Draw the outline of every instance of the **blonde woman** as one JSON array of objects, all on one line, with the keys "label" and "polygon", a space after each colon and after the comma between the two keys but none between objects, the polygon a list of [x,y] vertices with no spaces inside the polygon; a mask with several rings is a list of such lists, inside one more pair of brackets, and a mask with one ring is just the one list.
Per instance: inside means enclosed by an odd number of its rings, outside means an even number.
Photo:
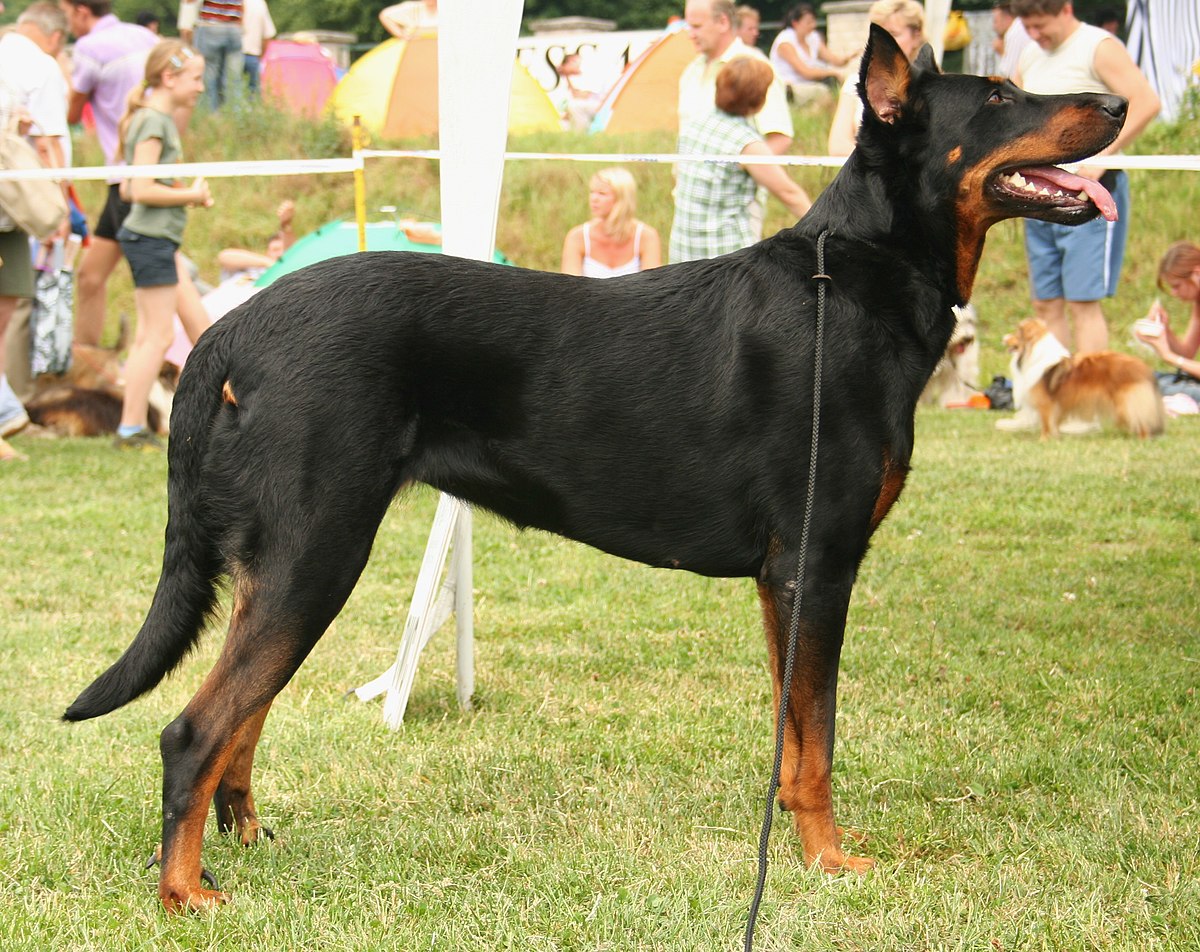
[{"label": "blonde woman", "polygon": [[590,181],[588,205],[593,218],[569,230],[564,243],[561,269],[563,273],[591,277],[606,278],[635,273],[661,266],[661,246],[659,234],[654,228],[636,218],[636,183],[630,172],[622,167],[611,167],[595,173]]},{"label": "blonde woman", "polygon": [[[890,33],[910,61],[914,61],[925,42],[924,29],[924,8],[915,0],[877,0],[868,10],[869,21],[882,27]],[[831,156],[848,156],[855,147],[857,132],[861,123],[863,106],[857,92],[858,70],[856,65],[844,82],[840,92],[828,139],[827,150]]]}]

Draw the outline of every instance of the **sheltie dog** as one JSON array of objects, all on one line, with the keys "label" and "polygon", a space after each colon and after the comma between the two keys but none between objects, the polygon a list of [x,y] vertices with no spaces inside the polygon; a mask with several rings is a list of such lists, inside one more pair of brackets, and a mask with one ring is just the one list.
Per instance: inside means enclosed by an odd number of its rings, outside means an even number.
[{"label": "sheltie dog", "polygon": [[1040,417],[1042,438],[1058,436],[1060,421],[1069,416],[1085,422],[1112,419],[1123,430],[1140,437],[1162,434],[1165,426],[1165,414],[1159,389],[1151,368],[1141,360],[1125,354],[1109,351],[1072,356],[1054,336],[1043,320],[1032,318],[1021,321],[1015,333],[1005,336],[1005,344],[1011,353],[1014,402],[1018,408],[1031,407]]}]

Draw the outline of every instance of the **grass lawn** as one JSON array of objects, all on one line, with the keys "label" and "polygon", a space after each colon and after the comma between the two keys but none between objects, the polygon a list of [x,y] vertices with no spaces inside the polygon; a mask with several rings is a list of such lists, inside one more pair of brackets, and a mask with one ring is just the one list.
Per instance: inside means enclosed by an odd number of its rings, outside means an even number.
[{"label": "grass lawn", "polygon": [[[155,693],[106,718],[75,726],[57,721],[63,709],[130,641],[148,606],[162,552],[165,459],[114,453],[104,441],[16,439],[32,461],[3,468],[0,523],[7,565],[0,620],[0,949],[690,950],[738,948],[753,884],[760,811],[772,754],[770,687],[753,585],[643,568],[537,532],[519,533],[482,514],[476,526],[477,705],[466,715],[454,703],[453,636],[443,631],[426,649],[403,730],[386,730],[379,707],[343,696],[391,664],[436,499],[426,490],[411,494],[390,512],[365,575],[346,609],[274,707],[259,749],[256,798],[277,841],[246,851],[207,829],[204,859],[235,901],[216,913],[168,919],[158,910],[154,874],[141,864],[159,837],[159,732],[198,687],[222,641],[214,636]],[[1200,948],[1200,704],[1200,625],[1196,597],[1200,522],[1191,472],[1200,456],[1200,419],[1175,421],[1162,439],[1137,442],[1112,433],[1050,442],[995,432],[988,412],[922,410],[910,483],[864,563],[852,605],[843,660],[834,786],[839,822],[863,833],[880,866],[864,878],[808,872],[787,818],[777,824],[757,947],[764,950],[1194,950]]]}]

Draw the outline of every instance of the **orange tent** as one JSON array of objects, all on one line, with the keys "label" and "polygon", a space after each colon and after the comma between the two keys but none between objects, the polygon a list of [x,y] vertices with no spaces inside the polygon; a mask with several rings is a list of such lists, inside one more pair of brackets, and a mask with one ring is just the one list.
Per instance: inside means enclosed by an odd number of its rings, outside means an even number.
[{"label": "orange tent", "polygon": [[[438,51],[436,34],[422,34],[409,40],[391,39],[369,51],[353,64],[334,90],[331,99],[336,115],[348,123],[358,114],[369,129],[387,138],[404,138],[436,134],[438,127]],[[514,59],[509,121],[509,132],[561,130],[560,118],[547,93],[522,64]]]},{"label": "orange tent", "polygon": [[698,55],[688,33],[685,22],[679,21],[673,25],[635,60],[607,94],[588,131],[617,133],[676,128],[678,123],[678,93],[679,79],[687,65]]}]

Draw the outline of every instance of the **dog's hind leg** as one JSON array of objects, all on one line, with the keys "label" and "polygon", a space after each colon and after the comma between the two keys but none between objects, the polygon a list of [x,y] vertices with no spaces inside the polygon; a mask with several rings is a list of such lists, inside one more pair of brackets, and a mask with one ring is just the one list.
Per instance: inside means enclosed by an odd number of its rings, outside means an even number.
[{"label": "dog's hind leg", "polygon": [[200,887],[202,839],[210,802],[217,801],[219,823],[232,819],[244,841],[258,834],[248,782],[254,747],[269,707],[345,603],[367,561],[375,531],[386,507],[366,505],[365,512],[375,511],[374,524],[367,524],[365,517],[348,527],[332,505],[326,519],[271,521],[294,527],[292,532],[281,533],[237,573],[229,633],[221,655],[199,691],[178,718],[163,731],[160,743],[164,765],[162,863],[158,893],[165,908],[173,912],[225,902],[227,894]]},{"label": "dog's hind leg", "polygon": [[[838,667],[851,579],[842,584],[822,583],[814,586],[811,576],[805,587],[785,728],[779,800],[781,807],[792,812],[795,828],[802,841],[806,862],[832,872],[847,870],[862,872],[875,865],[872,859],[848,856],[842,851],[841,832],[834,822],[831,779],[836,708],[835,703]],[[794,582],[789,578],[775,577],[776,572],[788,571],[787,564],[795,565],[794,553],[770,561],[759,585],[774,687],[775,711],[778,716],[784,673]],[[820,590],[821,605],[814,605],[813,593]]]},{"label": "dog's hind leg", "polygon": [[258,714],[253,715],[239,733],[231,757],[217,788],[213,801],[219,830],[224,834],[236,830],[241,844],[248,847],[257,842],[260,833],[273,839],[274,833],[259,822],[251,789],[251,778],[255,751],[270,705],[269,701]]}]

